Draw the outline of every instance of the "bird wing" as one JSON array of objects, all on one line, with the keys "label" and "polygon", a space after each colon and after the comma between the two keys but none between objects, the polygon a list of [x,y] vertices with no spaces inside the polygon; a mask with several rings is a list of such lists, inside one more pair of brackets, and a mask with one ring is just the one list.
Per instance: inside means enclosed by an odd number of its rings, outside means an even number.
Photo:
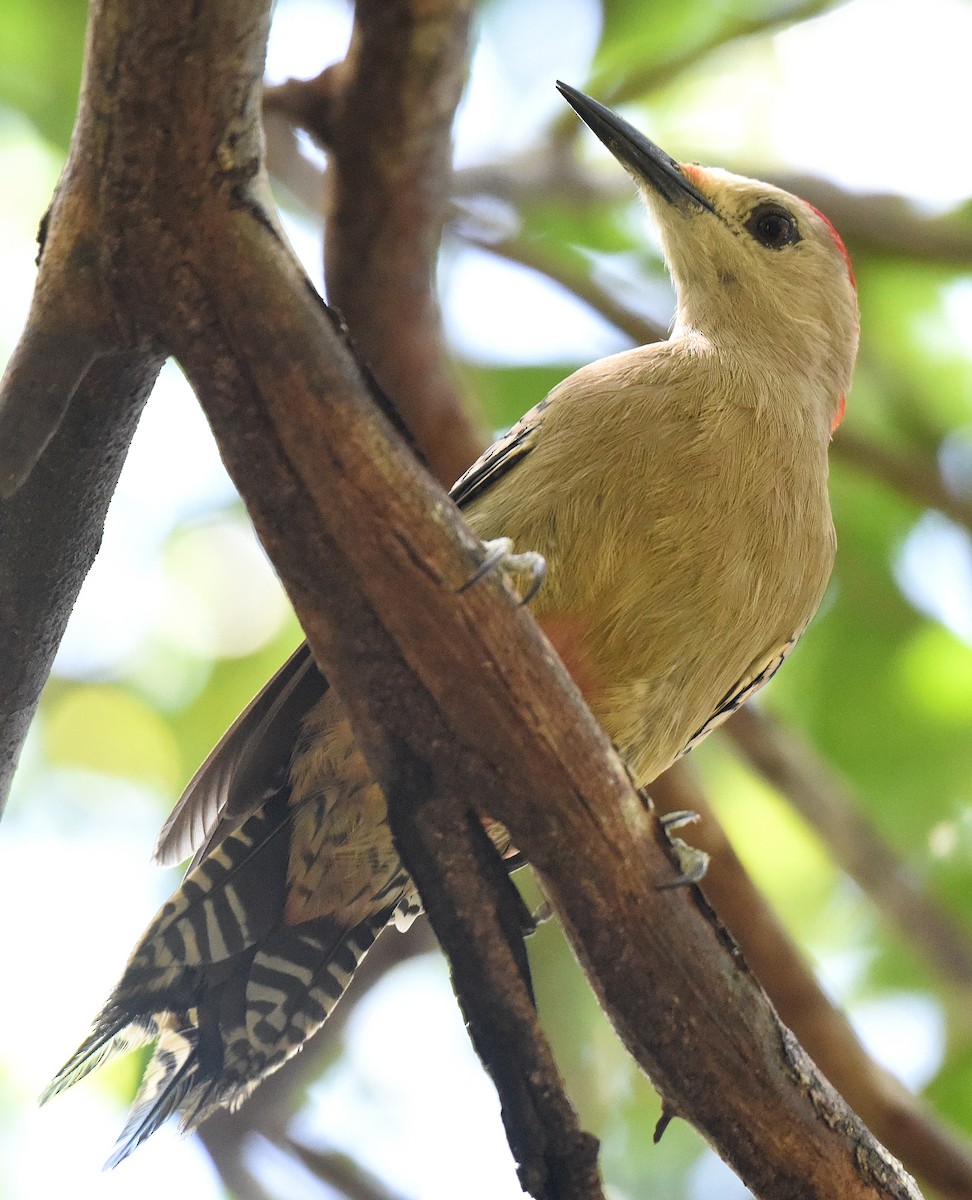
[{"label": "bird wing", "polygon": [[450,492],[450,496],[461,509],[484,492],[528,453],[535,445],[545,410],[550,400],[549,395],[525,415],[501,437],[495,441],[455,483]]},{"label": "bird wing", "polygon": [[[317,667],[306,641],[296,650],[243,711],[196,772],[160,832],[152,858],[161,865],[173,865],[193,856],[193,867],[214,846],[245,821],[285,782],[304,715],[322,698],[330,685]],[[454,485],[450,494],[460,508],[482,494],[527,454],[534,444],[547,401],[542,401],[493,444]]]},{"label": "bird wing", "polygon": [[283,784],[304,715],[326,692],[328,685],[314,661],[307,642],[302,643],[238,717],[194,775],[159,834],[153,856],[159,865],[174,865],[221,840],[241,823]]}]

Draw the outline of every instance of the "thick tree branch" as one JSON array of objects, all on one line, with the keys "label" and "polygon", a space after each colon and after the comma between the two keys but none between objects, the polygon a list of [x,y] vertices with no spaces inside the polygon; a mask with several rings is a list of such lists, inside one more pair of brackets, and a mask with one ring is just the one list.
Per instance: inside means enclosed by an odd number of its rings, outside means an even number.
[{"label": "thick tree branch", "polygon": [[[188,0],[102,0],[92,6],[92,39],[77,151],[101,180],[103,219],[118,232],[102,288],[129,323],[176,353],[203,402],[228,466],[298,610],[312,646],[346,704],[368,761],[390,797],[410,793],[416,779],[454,837],[474,805],[503,821],[533,863],[618,1031],[659,1087],[669,1109],[693,1120],[760,1197],[915,1197],[915,1188],[824,1080],[778,1019],[711,913],[693,892],[656,889],[673,874],[660,831],[528,614],[516,608],[495,578],[461,591],[481,553],[444,496],[392,437],[338,331],[279,238],[265,203],[257,114],[267,0],[230,0],[206,7]],[[570,1162],[549,1162],[543,1195],[555,1195]],[[490,925],[478,910],[464,915],[484,937]],[[110,137],[99,122],[110,112]]]},{"label": "thick tree branch", "polygon": [[482,446],[482,432],[474,426],[443,355],[441,323],[434,283],[439,240],[451,186],[451,124],[465,79],[472,0],[358,0],[351,43],[346,59],[308,83],[292,80],[273,91],[270,106],[294,119],[331,152],[324,199],[325,271],[329,300],[341,311],[380,384],[390,395],[440,481],[450,485],[477,456]]},{"label": "thick tree branch", "polygon": [[[480,794],[483,806],[506,823],[542,877],[622,1035],[676,1110],[691,1116],[730,1156],[758,1194],[774,1195],[781,1178],[799,1178],[808,1195],[910,1194],[866,1135],[780,1029],[749,975],[740,972],[706,912],[682,895],[653,890],[667,872],[652,846],[651,825],[600,735],[577,705],[576,692],[537,688],[542,651],[525,613],[502,613],[490,582],[456,595],[471,566],[444,519],[441,501],[383,437],[383,423],[361,407],[360,388],[332,342],[331,360],[318,361],[308,350],[330,336],[318,308],[259,224],[230,238],[245,274],[261,275],[274,310],[289,317],[266,357],[256,358],[257,318],[235,310],[216,261],[191,309],[198,315],[215,302],[237,349],[216,354],[219,376],[187,346],[182,359],[203,397],[268,547],[288,583],[306,629],[352,713],[363,747],[389,794],[398,794],[403,760],[421,764],[432,800]],[[246,431],[251,422],[262,430],[262,468],[255,474]],[[727,1028],[726,1011],[734,1011],[738,1022]],[[386,521],[376,525],[372,504]]]},{"label": "thick tree branch", "polygon": [[[844,1014],[825,995],[804,957],[745,870],[711,808],[693,769],[683,760],[654,782],[650,791],[660,811],[695,810],[702,819],[692,829],[691,841],[710,855],[710,865],[701,887],[731,931],[784,1022],[795,1031],[818,1066],[882,1141],[945,1200],[963,1200],[972,1195],[972,1152],[961,1136],[947,1127],[929,1106],[868,1055]],[[794,767],[794,778],[776,769],[770,782],[788,784],[786,791],[805,790],[804,763]],[[751,707],[740,710],[726,726],[731,735],[742,744],[755,740],[738,731],[752,713]],[[932,923],[939,934],[942,914],[936,910]],[[918,896],[919,911],[927,910],[928,898]],[[846,836],[853,822],[845,816],[841,823]],[[897,880],[888,876],[887,887],[897,887]],[[780,741],[787,742],[785,731],[777,730]],[[765,761],[765,748],[757,756]]]},{"label": "thick tree branch", "polygon": [[[6,798],[21,749],[77,595],[100,547],[106,511],[144,402],[158,374],[162,358],[148,350],[121,351],[105,355],[84,370],[83,382],[77,385],[77,359],[51,358],[41,377],[55,400],[59,388],[74,397],[51,441],[35,432],[18,439],[23,463],[32,459],[41,439],[48,445],[28,482],[10,499],[0,500],[0,813]],[[9,396],[14,402],[4,415],[20,408],[23,396],[35,396],[33,365],[42,365],[48,344],[57,337],[56,326],[45,319],[42,333],[34,340],[28,331],[16,369],[10,368],[0,388],[0,404]],[[36,409],[25,404],[16,424],[33,425]],[[48,433],[50,411],[41,402],[38,424]],[[41,276],[60,268],[48,265],[46,254]],[[0,417],[0,442],[5,436],[7,423]]]},{"label": "thick tree branch", "polygon": [[[348,59],[307,85],[293,81],[275,90],[269,105],[307,127],[332,153],[324,236],[327,291],[352,322],[356,341],[375,362],[380,378],[394,389],[396,401],[420,445],[447,484],[462,471],[479,448],[442,356],[442,336],[432,280],[451,177],[449,128],[464,76],[467,5],[359,4]],[[503,936],[504,912],[489,914],[501,894],[517,897],[503,871],[491,887],[469,841],[469,832],[485,839],[478,821],[449,837],[449,822],[430,811],[423,779],[403,809],[391,796],[392,829],[421,889],[435,930],[457,967],[454,980],[474,1042],[504,1096],[503,1115],[525,1191],[583,1199],[600,1195],[595,1140],[580,1132],[537,1021],[523,971],[527,970],[518,925]],[[494,1003],[497,980],[506,985],[503,1005]],[[445,862],[466,864],[443,872]],[[426,831],[433,831],[433,847],[426,844]]]}]

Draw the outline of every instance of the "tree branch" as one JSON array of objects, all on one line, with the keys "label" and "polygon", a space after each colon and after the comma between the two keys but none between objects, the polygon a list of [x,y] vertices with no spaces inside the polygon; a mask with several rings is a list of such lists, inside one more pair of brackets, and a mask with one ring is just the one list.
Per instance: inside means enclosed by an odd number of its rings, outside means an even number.
[{"label": "tree branch", "polygon": [[521,1185],[528,1194],[567,1200],[604,1200],[597,1163],[598,1140],[580,1130],[537,1016],[522,938],[529,917],[475,810],[468,811],[464,822],[456,824],[454,798],[431,785],[427,762],[414,760],[404,747],[396,757],[396,785],[387,792],[392,829],[403,858],[418,885],[432,925],[453,967],[453,982],[475,1048],[497,1086],[502,1103],[502,1116]]},{"label": "tree branch", "polygon": [[381,386],[388,392],[440,481],[450,485],[480,453],[483,432],[474,425],[443,354],[441,320],[434,285],[439,241],[451,186],[451,124],[465,79],[472,0],[358,0],[350,48],[345,59],[309,82],[291,80],[270,92],[269,105],[293,119],[330,151],[330,169],[324,194],[325,270],[329,300],[341,311]]},{"label": "tree branch", "polygon": [[[7,458],[17,475],[45,441],[47,447],[29,480],[13,497],[0,501],[0,726],[0,810],[1,814],[23,744],[77,595],[100,547],[106,512],[144,402],[161,367],[161,357],[150,350],[118,350],[83,368],[83,381],[77,384],[78,357],[51,356],[40,377],[50,397],[74,395],[69,408],[59,414],[41,402],[39,413],[33,402],[38,390],[33,367],[44,362],[46,349],[57,336],[56,325],[45,318],[40,336],[33,338],[37,325],[29,325],[20,356],[15,356],[0,386],[0,407],[9,400],[0,419],[0,443],[19,448]],[[37,288],[47,287],[48,276],[62,268],[45,256]],[[5,440],[11,427],[34,426],[35,414],[39,428]]]},{"label": "tree branch", "polygon": [[491,238],[479,235],[464,227],[460,235],[463,242],[507,260],[537,271],[560,284],[638,344],[664,340],[669,332],[663,325],[635,312],[615,299],[607,289],[601,286],[587,273],[572,267],[566,259],[552,255],[540,243],[522,236]]},{"label": "tree branch", "polygon": [[[407,3],[359,3],[348,59],[307,84],[292,81],[276,89],[266,105],[307,127],[332,156],[324,228],[327,290],[351,321],[356,340],[376,365],[377,376],[394,389],[396,404],[445,483],[450,483],[480,449],[443,359],[441,330],[433,280],[442,222],[451,179],[449,130],[463,82],[469,12],[466,4],[422,6]],[[407,787],[408,799],[400,804],[389,794],[392,827],[402,853],[418,883],[435,930],[455,965],[454,981],[474,1043],[499,1087],[507,1131],[525,1191],[583,1199],[600,1195],[595,1141],[580,1130],[535,1017],[519,926],[503,932],[508,920],[499,897],[518,897],[501,866],[491,881],[483,875],[496,856],[487,841],[478,858],[471,837],[486,840],[477,817],[450,837],[449,813],[436,813],[419,766],[420,784]],[[496,1003],[496,986],[505,986],[503,1003]],[[409,758],[403,750],[399,770]]]},{"label": "tree branch", "polygon": [[[87,160],[76,152],[70,156],[40,235],[39,274],[25,330],[0,380],[0,496],[0,637],[0,808],[2,812],[19,754],[78,592],[100,546],[106,511],[144,402],[161,367],[162,355],[149,341],[131,336],[126,324],[113,325],[104,300],[101,269],[116,236],[101,225],[96,195],[98,183]],[[41,463],[16,496],[12,496],[42,455]]]},{"label": "tree branch", "polygon": [[930,458],[922,460],[887,447],[851,429],[841,427],[832,444],[832,456],[855,469],[865,472],[923,507],[933,507],[972,533],[972,499],[958,495],[947,486],[935,461]]},{"label": "tree branch", "polygon": [[[693,829],[691,841],[711,857],[702,888],[727,925],[786,1025],[794,1030],[818,1066],[882,1141],[945,1200],[964,1200],[972,1194],[972,1152],[959,1134],[946,1126],[932,1109],[868,1055],[844,1014],[826,997],[806,960],[743,867],[710,805],[695,773],[684,759],[652,783],[651,794],[661,812],[687,810],[699,813],[701,820]],[[726,724],[728,732],[741,744],[753,740],[739,732],[753,714],[751,706],[743,708]],[[788,740],[785,730],[777,729],[775,735],[783,745]],[[801,791],[806,785],[800,769],[796,786]],[[942,914],[936,911],[933,924],[939,932]],[[919,909],[928,909],[927,895],[918,900]],[[842,821],[846,835],[854,819]],[[781,785],[778,770],[769,781]],[[889,876],[888,887],[898,886]],[[901,875],[909,874],[900,862]]]},{"label": "tree branch", "polygon": [[726,731],[751,766],[792,803],[826,844],[832,856],[872,899],[880,913],[896,925],[907,941],[961,994],[967,1004],[972,998],[972,946],[968,932],[932,898],[906,862],[897,855],[862,814],[860,804],[846,783],[800,738],[751,706],[740,710],[726,726]]},{"label": "tree branch", "polygon": [[[972,260],[972,231],[962,205],[939,216],[926,216],[909,197],[886,193],[855,193],[820,176],[778,171],[769,175],[770,181],[815,205],[833,221],[852,253],[881,253],[965,268]],[[517,205],[567,199],[584,207],[596,203],[630,203],[630,188],[611,174],[573,163],[565,170],[563,149],[557,145],[540,147],[525,160],[521,157],[508,162],[464,169],[456,173],[455,196],[491,195]],[[756,169],[745,163],[725,164],[740,173],[768,177],[765,165]]]},{"label": "tree branch", "polygon": [[922,214],[917,204],[907,197],[883,192],[852,192],[823,177],[793,172],[777,172],[773,181],[787,190],[806,199],[828,215],[851,250],[905,257],[959,267],[968,267],[972,261],[972,231],[964,204],[935,217]]}]

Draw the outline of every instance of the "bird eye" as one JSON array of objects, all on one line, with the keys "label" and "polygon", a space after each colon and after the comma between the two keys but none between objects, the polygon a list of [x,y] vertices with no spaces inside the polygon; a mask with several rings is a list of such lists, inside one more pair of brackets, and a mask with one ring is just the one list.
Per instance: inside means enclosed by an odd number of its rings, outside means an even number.
[{"label": "bird eye", "polygon": [[747,221],[745,227],[755,240],[767,248],[777,250],[800,240],[800,234],[795,219],[787,210],[776,204],[765,204],[757,207]]}]

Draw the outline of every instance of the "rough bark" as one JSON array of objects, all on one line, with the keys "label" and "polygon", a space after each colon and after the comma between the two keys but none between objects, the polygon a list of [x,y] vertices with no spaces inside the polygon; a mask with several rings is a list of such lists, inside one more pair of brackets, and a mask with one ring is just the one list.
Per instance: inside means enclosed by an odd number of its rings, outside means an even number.
[{"label": "rough bark", "polygon": [[[771,998],[782,1020],[794,1031],[823,1073],[845,1096],[876,1136],[904,1160],[921,1181],[947,1200],[963,1200],[972,1194],[972,1152],[959,1134],[946,1126],[927,1103],[868,1055],[844,1013],[829,1000],[815,978],[813,970],[739,860],[720,825],[692,768],[683,760],[654,782],[651,793],[661,813],[688,809],[699,813],[701,819],[692,829],[691,842],[710,855],[710,866],[701,888],[740,945],[743,954]],[[940,935],[941,913],[934,912],[929,919],[936,935]],[[801,775],[787,781],[789,787],[806,788]],[[727,725],[734,737],[742,710]],[[919,896],[919,908],[924,914],[928,904]]]},{"label": "rough bark", "polygon": [[[25,331],[0,380],[0,526],[0,813],[4,804],[23,743],[77,595],[100,545],[106,512],[144,401],[164,360],[156,346],[122,326],[111,328],[99,284],[100,263],[118,231],[103,228],[88,165],[76,144],[41,232],[40,275]],[[9,495],[41,455],[41,462],[15,496]]]},{"label": "rough bark", "polygon": [[450,485],[480,453],[483,433],[471,420],[446,362],[435,283],[438,246],[451,192],[451,125],[465,79],[471,0],[412,0],[408,3],[358,0],[351,44],[346,58],[311,81],[291,81],[275,90],[275,108],[296,119],[330,154],[330,169],[324,182],[325,274],[329,301],[342,313],[380,384],[389,393],[439,480]]}]

